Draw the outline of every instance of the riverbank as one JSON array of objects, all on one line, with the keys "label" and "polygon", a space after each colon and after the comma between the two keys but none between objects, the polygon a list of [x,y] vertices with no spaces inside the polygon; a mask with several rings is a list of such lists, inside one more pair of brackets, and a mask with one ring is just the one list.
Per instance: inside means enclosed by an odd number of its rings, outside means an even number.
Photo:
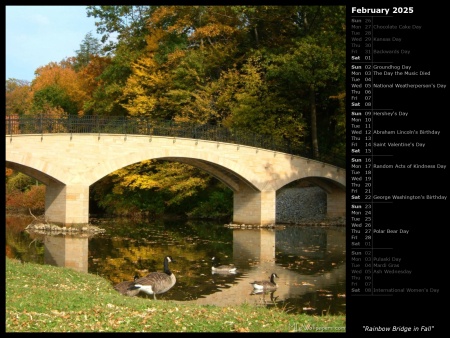
[{"label": "riverbank", "polygon": [[303,220],[294,222],[284,223],[280,223],[265,225],[236,224],[232,223],[224,224],[225,227],[236,229],[240,228],[241,229],[257,229],[261,228],[278,229],[283,229],[290,226],[345,226],[346,222],[345,218],[324,218],[324,219],[313,221],[315,220]]}]

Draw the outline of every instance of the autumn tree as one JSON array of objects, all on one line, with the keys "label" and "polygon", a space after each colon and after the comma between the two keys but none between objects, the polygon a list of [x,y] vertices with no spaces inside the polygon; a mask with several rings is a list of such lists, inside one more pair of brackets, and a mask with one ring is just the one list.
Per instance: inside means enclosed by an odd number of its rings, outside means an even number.
[{"label": "autumn tree", "polygon": [[255,54],[254,58],[250,57],[240,70],[232,69],[223,73],[216,86],[217,108],[222,118],[223,125],[235,130],[249,130],[274,140],[292,146],[300,146],[304,140],[306,126],[305,121],[300,113],[292,109],[292,102],[288,101],[278,90],[277,87],[266,81],[266,66],[264,60]]},{"label": "autumn tree", "polygon": [[85,85],[84,79],[78,75],[72,67],[69,61],[65,61],[58,63],[52,62],[45,66],[38,68],[35,72],[36,76],[31,85],[33,93],[33,103],[34,109],[37,114],[42,113],[41,109],[46,105],[53,107],[61,107],[67,114],[75,115],[83,109],[83,105],[88,96]]},{"label": "autumn tree", "polygon": [[[81,68],[77,73],[79,77],[83,79],[84,87],[87,97],[83,104],[83,113],[87,115],[104,115],[105,111],[111,112],[109,108],[105,108],[102,96],[104,92],[105,84],[105,80],[101,77],[111,64],[113,60],[109,57],[95,56],[91,56],[88,64]],[[123,115],[119,113],[115,114],[114,109],[111,115]]]},{"label": "autumn tree", "polygon": [[32,95],[29,81],[15,79],[11,79],[6,80],[5,92],[5,103],[6,115],[23,115],[27,113],[30,109]]},{"label": "autumn tree", "polygon": [[[201,193],[215,186],[220,186],[216,198],[222,201],[223,207],[228,204],[228,211],[232,204],[231,193],[221,193],[219,191],[230,190],[207,174],[190,165],[167,161],[146,160],[118,170],[112,173],[92,186],[93,195],[99,206],[111,213],[123,215],[133,213],[156,216],[165,213],[184,215],[199,207],[200,203],[206,203],[208,197]],[[196,215],[201,215],[199,210]]]},{"label": "autumn tree", "polygon": [[217,80],[220,76],[222,70],[226,70],[237,61],[236,54],[236,41],[239,30],[235,27],[239,22],[231,7],[221,6],[160,6],[154,10],[148,22],[150,34],[147,39],[147,47],[145,51],[133,66],[133,73],[129,79],[124,93],[128,99],[125,107],[134,115],[145,114],[157,118],[186,119],[187,115],[197,122],[213,122],[218,119],[213,118],[212,110],[203,105],[202,98],[207,99],[204,91],[210,82]]},{"label": "autumn tree", "polygon": [[98,79],[101,83],[93,93],[87,108],[93,114],[115,116],[120,116],[127,115],[127,111],[122,105],[127,103],[122,94],[126,82],[131,73],[131,64],[140,56],[146,45],[146,37],[148,34],[146,23],[152,9],[152,6],[87,6],[86,8],[88,17],[93,17],[96,19],[97,33],[101,34],[102,53],[110,57],[110,61],[99,76]]},{"label": "autumn tree", "polygon": [[[329,144],[345,155],[345,8],[341,6],[153,6],[142,8],[131,6],[97,6],[93,12],[100,19],[104,32],[119,34],[111,64],[100,77],[106,80],[102,96],[97,101],[110,105],[101,114],[109,114],[120,106],[125,115],[142,116],[155,120],[164,119],[217,124],[227,127],[232,131],[239,129],[271,137],[292,147],[312,149],[314,156],[321,157]],[[152,164],[152,170],[167,170],[162,164]],[[126,168],[123,178],[129,175],[134,177],[133,170]],[[141,185],[134,190],[142,192]],[[137,46],[133,51],[128,46]],[[158,192],[169,191],[161,188]]]},{"label": "autumn tree", "polygon": [[6,168],[6,209],[9,210],[23,212],[29,212],[30,209],[34,212],[43,212],[45,208],[45,185],[41,184],[35,179],[22,173]]}]

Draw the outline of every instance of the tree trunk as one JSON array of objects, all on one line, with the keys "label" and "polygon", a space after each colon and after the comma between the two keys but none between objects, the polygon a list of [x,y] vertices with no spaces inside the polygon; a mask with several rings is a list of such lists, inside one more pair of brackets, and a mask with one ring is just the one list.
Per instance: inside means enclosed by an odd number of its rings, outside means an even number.
[{"label": "tree trunk", "polygon": [[314,83],[310,85],[309,101],[310,105],[311,121],[311,133],[312,143],[313,157],[318,159],[319,155],[319,151],[317,133],[317,118],[316,109],[315,92],[315,88]]}]

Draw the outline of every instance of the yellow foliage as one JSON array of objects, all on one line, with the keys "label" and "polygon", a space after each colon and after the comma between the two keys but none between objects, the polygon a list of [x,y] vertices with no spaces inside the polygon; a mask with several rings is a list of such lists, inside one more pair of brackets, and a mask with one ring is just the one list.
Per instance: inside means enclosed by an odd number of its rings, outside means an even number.
[{"label": "yellow foliage", "polygon": [[153,58],[149,57],[143,57],[132,65],[133,74],[128,79],[125,87],[123,91],[123,96],[129,101],[122,106],[127,109],[130,115],[134,116],[151,114],[151,113],[158,105],[171,83],[171,77],[166,73],[161,70],[157,69],[157,64]]},{"label": "yellow foliage", "polygon": [[232,34],[237,31],[236,30],[236,29],[226,25],[215,23],[213,24],[209,24],[205,26],[201,27],[199,27],[193,35],[192,38],[206,38],[208,37],[213,38],[219,36],[227,36]]}]

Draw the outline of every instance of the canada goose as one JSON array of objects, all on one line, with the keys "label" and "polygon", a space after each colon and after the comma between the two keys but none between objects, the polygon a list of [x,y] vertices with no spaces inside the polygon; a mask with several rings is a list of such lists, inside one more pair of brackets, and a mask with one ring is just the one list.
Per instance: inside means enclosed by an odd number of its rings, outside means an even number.
[{"label": "canada goose", "polygon": [[277,288],[278,286],[276,282],[275,283],[275,278],[279,278],[276,273],[272,273],[270,277],[270,281],[264,280],[266,281],[256,281],[249,283],[252,284],[254,289],[257,290],[272,290]]},{"label": "canada goose", "polygon": [[220,273],[225,274],[229,273],[231,274],[235,274],[237,269],[234,264],[222,265],[216,265],[215,260],[217,258],[213,257],[212,258],[213,264],[211,269],[213,274],[216,273]]},{"label": "canada goose", "polygon": [[134,281],[124,281],[114,285],[114,289],[120,293],[127,296],[135,296],[139,293],[139,289],[129,290],[127,289],[140,277],[137,275],[134,276]]},{"label": "canada goose", "polygon": [[164,259],[164,272],[153,272],[143,277],[136,279],[128,288],[129,291],[134,290],[138,290],[138,293],[143,292],[149,295],[153,295],[153,296],[156,301],[156,294],[161,294],[166,292],[174,286],[176,282],[176,278],[174,274],[170,271],[169,267],[169,263],[174,261],[171,256],[166,256]]}]

